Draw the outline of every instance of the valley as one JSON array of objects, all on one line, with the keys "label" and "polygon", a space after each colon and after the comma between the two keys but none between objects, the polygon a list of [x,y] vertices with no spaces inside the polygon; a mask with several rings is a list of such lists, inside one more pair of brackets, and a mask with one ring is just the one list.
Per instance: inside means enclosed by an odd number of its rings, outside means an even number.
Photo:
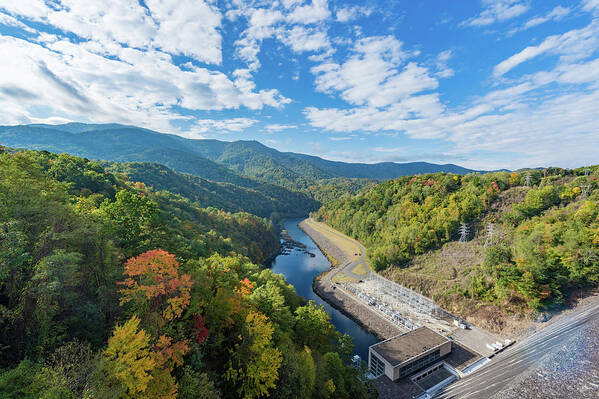
[{"label": "valley", "polygon": [[460,1],[342,0],[17,0],[0,2],[0,399],[599,399],[599,0],[482,0]]},{"label": "valley", "polygon": [[[308,390],[323,391],[334,380],[355,397],[401,397],[404,393],[432,394],[456,379],[469,381],[483,365],[515,342],[526,342],[560,317],[564,309],[591,293],[599,281],[597,239],[598,167],[456,174],[447,172],[400,175],[407,169],[332,163],[241,142],[231,146],[215,141],[185,143],[193,152],[174,145],[182,139],[158,137],[142,158],[111,154],[114,148],[86,150],[88,143],[75,150],[105,158],[94,160],[35,148],[59,149],[44,142],[49,126],[0,129],[0,136],[22,144],[31,150],[2,147],[3,231],[0,241],[5,254],[0,260],[13,271],[3,284],[2,306],[18,318],[4,319],[5,367],[19,366],[0,376],[9,382],[13,375],[31,382],[50,371],[40,363],[23,363],[24,355],[44,361],[44,353],[60,350],[78,336],[90,343],[83,361],[98,372],[92,352],[109,362],[101,350],[106,335],[137,324],[139,331],[155,334],[167,327],[180,342],[182,353],[205,356],[204,372],[191,378],[210,378],[213,392],[236,398],[228,383],[245,384],[229,376],[232,358],[225,365],[220,360],[233,334],[252,334],[252,317],[264,317],[265,329],[272,331],[262,350],[272,354],[274,363],[247,363],[246,354],[236,360],[241,367],[273,367],[280,384],[268,379],[260,380],[275,397],[287,397],[287,383],[308,372]],[[172,258],[181,274],[172,284],[190,280],[189,303],[184,300],[180,316],[170,316],[123,305],[121,284],[136,284],[134,279],[125,280],[130,262],[146,262],[146,270]],[[407,377],[392,381],[371,364],[373,347],[427,330],[452,343],[441,364],[418,363]],[[63,132],[54,136],[95,134],[107,140],[151,142],[156,133],[127,127],[77,124],[62,126]],[[97,323],[96,333],[81,331],[73,299],[85,301]],[[98,377],[90,373],[78,392],[99,392]],[[179,378],[180,369],[165,363],[151,372]],[[67,266],[57,275],[38,273],[56,262]],[[88,265],[93,268],[95,282],[78,279]],[[159,151],[169,160],[165,166],[153,157]],[[362,358],[362,367],[352,367],[354,353]],[[32,347],[32,333],[47,326]],[[195,331],[197,340],[192,346],[186,331]],[[58,280],[63,291],[46,291]],[[54,301],[51,310],[42,306],[42,299]],[[69,329],[78,333],[74,336],[55,334]],[[21,305],[36,302],[26,315]],[[32,128],[43,131],[39,136],[28,136]],[[399,175],[383,182],[392,169]],[[52,207],[43,193],[52,193]],[[343,371],[332,376],[331,366]],[[526,364],[535,368],[538,358]],[[170,294],[159,294],[168,303]]]}]

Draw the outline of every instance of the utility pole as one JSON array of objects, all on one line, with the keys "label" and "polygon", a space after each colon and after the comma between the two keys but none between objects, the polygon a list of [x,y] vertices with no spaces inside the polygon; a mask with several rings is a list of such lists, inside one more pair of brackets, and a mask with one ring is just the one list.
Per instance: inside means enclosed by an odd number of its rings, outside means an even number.
[{"label": "utility pole", "polygon": [[460,238],[459,237],[459,242],[466,242],[469,233],[469,229],[466,223],[461,223],[459,230]]},{"label": "utility pole", "polygon": [[585,198],[588,198],[589,195],[591,190],[591,184],[589,183],[585,183],[587,184],[581,185],[582,196]]},{"label": "utility pole", "polygon": [[530,188],[531,186],[531,179],[530,172],[527,172],[525,179],[525,186]]},{"label": "utility pole", "polygon": [[494,241],[494,224],[492,223],[488,223],[487,230],[487,237],[485,242],[484,247],[491,246],[493,245]]}]

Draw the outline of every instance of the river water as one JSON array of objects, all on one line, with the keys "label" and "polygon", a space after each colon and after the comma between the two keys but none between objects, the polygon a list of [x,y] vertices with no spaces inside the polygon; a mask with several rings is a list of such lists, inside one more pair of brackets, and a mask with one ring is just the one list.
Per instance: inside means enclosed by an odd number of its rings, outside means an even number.
[{"label": "river water", "polygon": [[[374,335],[368,332],[352,320],[331,306],[314,293],[312,287],[313,279],[324,271],[330,268],[330,263],[307,234],[301,230],[298,225],[301,219],[285,221],[284,227],[293,240],[303,243],[307,247],[305,251],[296,247],[288,254],[280,254],[273,260],[271,267],[273,272],[283,274],[288,282],[294,286],[298,294],[323,306],[331,317],[332,322],[339,332],[346,333],[353,337],[355,347],[354,352],[367,362],[368,357],[368,347],[379,341]],[[315,254],[312,258],[306,251]]]}]

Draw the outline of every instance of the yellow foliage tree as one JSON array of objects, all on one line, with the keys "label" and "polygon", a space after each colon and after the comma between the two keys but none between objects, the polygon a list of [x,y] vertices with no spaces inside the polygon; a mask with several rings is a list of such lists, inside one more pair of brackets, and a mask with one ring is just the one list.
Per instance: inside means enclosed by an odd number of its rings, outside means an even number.
[{"label": "yellow foliage tree", "polygon": [[282,362],[282,356],[279,350],[274,347],[272,342],[273,326],[262,313],[250,312],[246,317],[239,343],[234,346],[226,375],[227,379],[239,385],[238,394],[245,399],[251,399],[269,394],[268,390],[275,387],[275,383],[278,378],[278,371]]},{"label": "yellow foliage tree", "polygon": [[107,371],[109,375],[117,380],[125,387],[127,397],[132,398],[143,397],[148,385],[152,379],[151,374],[155,367],[156,363],[154,356],[149,347],[150,336],[143,329],[138,331],[140,320],[137,316],[134,316],[124,324],[115,328],[113,335],[108,342],[108,346],[103,354]]}]

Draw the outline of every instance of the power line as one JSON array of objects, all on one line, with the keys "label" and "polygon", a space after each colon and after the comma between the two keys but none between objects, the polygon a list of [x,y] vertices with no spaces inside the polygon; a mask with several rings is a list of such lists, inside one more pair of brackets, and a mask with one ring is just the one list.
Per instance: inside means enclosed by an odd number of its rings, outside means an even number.
[{"label": "power line", "polygon": [[525,179],[525,186],[527,187],[531,187],[531,177],[530,172],[527,172]]},{"label": "power line", "polygon": [[469,229],[466,223],[461,223],[460,227],[459,228],[459,233],[460,235],[459,242],[466,242],[468,237],[469,231]]},{"label": "power line", "polygon": [[494,232],[495,234],[494,228],[494,224],[492,223],[488,223],[487,228],[487,237],[485,242],[484,247],[491,246],[494,244]]}]

